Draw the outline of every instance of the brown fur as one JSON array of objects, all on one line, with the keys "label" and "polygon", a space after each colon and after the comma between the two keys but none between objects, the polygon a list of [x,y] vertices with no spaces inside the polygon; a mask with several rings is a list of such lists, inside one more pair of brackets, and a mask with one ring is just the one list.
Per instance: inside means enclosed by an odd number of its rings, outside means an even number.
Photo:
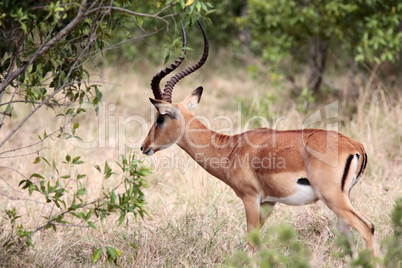
[{"label": "brown fur", "polygon": [[[217,133],[209,129],[187,110],[188,103],[194,106],[194,100],[198,97],[197,104],[202,92],[202,88],[200,93],[189,95],[182,103],[174,104],[168,104],[162,101],[152,101],[158,111],[157,116],[163,116],[165,120],[164,124],[160,126],[154,123],[143,145],[143,152],[158,151],[166,145],[176,143],[210,174],[221,180],[231,187],[243,202],[246,210],[247,226],[248,231],[261,227],[272,210],[275,202],[264,202],[264,198],[275,200],[281,200],[285,199],[296,205],[303,204],[303,198],[310,193],[308,189],[309,185],[301,186],[296,183],[301,178],[307,179],[317,197],[312,196],[311,202],[321,199],[339,217],[355,228],[364,238],[369,249],[375,254],[375,246],[372,224],[359,215],[351,206],[348,196],[354,177],[357,183],[357,173],[361,174],[364,169],[367,157],[363,145],[337,132],[314,129],[280,131],[271,129],[263,128],[248,131],[237,135],[229,136]],[[352,161],[344,181],[344,191],[341,186],[346,160],[351,155],[359,154],[357,166]],[[250,249],[255,250],[251,244]],[[301,198],[300,204],[297,198]]]}]

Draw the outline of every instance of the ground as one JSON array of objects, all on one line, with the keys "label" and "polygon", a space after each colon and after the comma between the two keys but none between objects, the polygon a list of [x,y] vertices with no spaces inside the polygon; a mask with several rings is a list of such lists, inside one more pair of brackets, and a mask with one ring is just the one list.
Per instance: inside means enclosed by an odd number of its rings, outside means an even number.
[{"label": "ground", "polygon": [[[124,68],[106,68],[101,71],[93,68],[91,82],[103,84],[104,103],[97,117],[93,110],[77,119],[80,124],[78,134],[86,143],[55,139],[47,141],[39,154],[60,162],[64,159],[65,154],[80,155],[85,162],[76,171],[87,175],[84,181],[89,196],[96,197],[101,195],[101,177],[94,167],[108,161],[114,169],[118,166],[112,163],[123,153],[129,153],[124,145],[129,145],[154,172],[148,178],[152,186],[145,191],[149,216],[117,227],[115,222],[119,215],[114,216],[100,224],[96,231],[85,228],[58,226],[57,231],[43,230],[33,236],[34,247],[11,257],[11,262],[18,266],[66,266],[89,265],[94,251],[100,246],[110,245],[119,249],[122,253],[117,262],[121,266],[153,267],[190,266],[220,266],[238,250],[245,251],[247,247],[245,213],[241,202],[230,188],[207,173],[175,145],[150,157],[141,156],[139,148],[147,132],[154,110],[147,98],[153,97],[149,86],[151,77],[159,70],[147,66],[142,69],[134,66],[124,66]],[[248,120],[256,115],[264,115],[270,127],[281,129],[292,129],[301,128],[306,120],[317,111],[324,111],[326,105],[335,103],[337,110],[334,118],[325,118],[311,126],[334,129],[363,143],[366,148],[369,160],[367,168],[359,183],[353,189],[350,197],[354,207],[376,226],[376,239],[382,251],[385,239],[392,234],[390,214],[396,199],[401,196],[402,159],[401,154],[401,96],[391,90],[385,90],[381,84],[358,83],[359,98],[350,97],[350,92],[337,92],[342,98],[329,98],[321,104],[310,104],[289,96],[286,82],[277,86],[267,78],[250,76],[247,71],[231,67],[218,70],[207,67],[176,85],[172,99],[177,102],[201,84],[205,88],[201,102],[193,111],[196,115],[202,116],[212,129],[229,134],[238,133],[256,124]],[[338,267],[347,264],[348,258],[335,257],[332,253],[340,250],[336,245],[336,217],[322,202],[298,207],[279,205],[261,230],[262,237],[270,235],[268,231],[283,222],[295,228],[300,241],[306,244],[312,256],[310,263],[312,267]],[[32,164],[36,155],[2,160],[2,167],[10,167],[18,171],[2,168],[0,180],[0,210],[17,208],[25,227],[34,229],[37,225],[54,207],[44,203],[43,197],[34,194],[30,196],[17,185],[23,178],[20,173],[26,176],[36,172],[51,173],[45,164],[38,166]],[[46,129],[49,133],[55,126],[64,124],[62,118],[55,119],[56,111],[43,109],[32,121],[21,129],[9,143],[9,148],[31,144]],[[346,88],[348,79],[338,74],[331,77],[340,88]],[[356,234],[357,250],[365,250],[364,240]],[[4,217],[0,222],[3,235],[9,231]],[[96,265],[103,266],[107,255],[103,255]],[[283,250],[279,245],[270,244],[265,247]],[[24,113],[23,109],[15,112],[17,117]],[[109,180],[118,180],[117,175]]]}]

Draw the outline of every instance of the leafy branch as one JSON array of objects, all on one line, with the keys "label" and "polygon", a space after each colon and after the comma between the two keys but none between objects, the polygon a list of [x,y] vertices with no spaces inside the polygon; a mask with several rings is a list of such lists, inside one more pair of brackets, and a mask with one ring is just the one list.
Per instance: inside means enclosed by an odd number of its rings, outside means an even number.
[{"label": "leafy branch", "polygon": [[[10,254],[17,252],[26,245],[33,246],[31,239],[37,232],[51,228],[56,232],[57,226],[83,228],[91,228],[96,229],[95,222],[101,222],[107,218],[112,212],[119,212],[120,216],[117,221],[117,225],[121,225],[126,220],[128,224],[128,215],[133,214],[136,220],[139,215],[142,219],[147,214],[144,207],[146,203],[144,194],[142,188],[150,186],[145,177],[151,174],[150,168],[144,166],[142,161],[136,158],[136,154],[131,154],[127,157],[123,155],[121,162],[116,162],[121,171],[120,180],[109,190],[102,186],[102,196],[91,201],[84,198],[90,197],[84,185],[80,181],[87,176],[84,174],[78,174],[73,177],[71,172],[62,175],[56,166],[52,167],[55,173],[47,177],[41,174],[33,173],[29,178],[25,177],[20,183],[21,188],[28,190],[30,197],[34,192],[38,192],[45,200],[46,204],[51,203],[60,211],[53,216],[53,208],[48,216],[44,216],[45,221],[32,230],[25,230],[22,224],[16,226],[17,219],[21,217],[17,213],[15,209],[6,212],[9,216],[10,222],[13,230],[19,229],[21,231],[15,234],[15,238],[7,240],[6,247],[9,250],[3,255],[5,259]],[[117,174],[112,170],[106,161],[103,169],[97,165],[95,167],[103,177],[103,181],[107,180],[112,176]],[[78,166],[84,163],[80,156],[72,157],[67,154],[62,164],[72,167]],[[37,156],[33,164],[37,164],[43,161],[50,166],[49,162],[46,158]],[[76,181],[76,186],[73,191],[66,188],[72,181]],[[70,222],[75,219],[88,225],[84,225]],[[34,178],[39,179],[39,182],[32,182]],[[72,201],[68,202],[69,196],[73,197]]]}]

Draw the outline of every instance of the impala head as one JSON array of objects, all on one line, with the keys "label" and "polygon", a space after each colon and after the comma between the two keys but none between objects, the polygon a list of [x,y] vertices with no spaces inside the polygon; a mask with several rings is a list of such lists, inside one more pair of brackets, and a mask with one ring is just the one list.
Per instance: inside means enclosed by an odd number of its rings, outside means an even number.
[{"label": "impala head", "polygon": [[172,90],[176,83],[183,78],[199,69],[207,61],[209,46],[208,41],[202,25],[198,22],[204,38],[204,51],[199,61],[192,66],[188,67],[175,75],[166,83],[163,93],[160,88],[160,83],[163,78],[174,70],[183,62],[186,51],[185,48],[187,44],[186,35],[183,24],[181,24],[183,35],[183,48],[182,53],[178,60],[155,75],[152,80],[151,87],[155,98],[150,100],[157,110],[155,117],[155,121],[146,138],[141,149],[144,154],[151,155],[157,151],[164,149],[175,143],[179,142],[188,117],[192,114],[187,110],[194,107],[199,103],[202,94],[203,88],[199,87],[189,95],[181,103],[172,103]]}]

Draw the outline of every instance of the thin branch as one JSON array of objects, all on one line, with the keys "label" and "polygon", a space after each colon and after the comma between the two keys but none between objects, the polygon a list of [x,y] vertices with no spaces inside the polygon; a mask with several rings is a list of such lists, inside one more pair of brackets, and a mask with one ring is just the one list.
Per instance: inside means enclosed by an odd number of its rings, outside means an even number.
[{"label": "thin branch", "polygon": [[[11,73],[14,68],[14,66],[15,62],[20,50],[22,45],[22,41],[24,40],[24,35],[23,35],[18,42],[15,52],[10,63],[10,64],[9,68],[5,77],[8,77],[10,73]],[[0,98],[0,104],[2,101],[2,99],[5,92],[5,90],[1,91]],[[0,129],[2,125],[3,124],[0,124]]]},{"label": "thin branch", "polygon": [[84,11],[86,4],[86,0],[82,0],[82,1],[76,16],[67,26],[55,35],[52,39],[45,43],[39,48],[37,52],[32,55],[27,61],[28,63],[22,65],[16,70],[7,76],[7,77],[0,85],[0,93],[4,91],[7,86],[23,72],[38,58],[49,51],[51,48],[65,36],[79,23],[86,17],[86,13]]},{"label": "thin branch", "polygon": [[159,16],[159,14],[172,7],[176,5],[175,1],[174,3],[172,3],[159,11],[154,14],[154,16]]},{"label": "thin branch", "polygon": [[[32,155],[36,154],[39,155],[39,152],[43,150],[47,149],[47,147],[42,147],[44,148],[41,148],[32,152],[24,154],[8,156],[4,156],[0,157],[0,159],[14,158],[19,157],[23,157]],[[22,150],[19,148],[15,149],[14,151],[18,150]],[[1,152],[0,154],[2,154]]]},{"label": "thin branch", "polygon": [[[49,225],[53,225],[56,223],[53,223],[57,218],[71,211],[67,210],[60,213],[51,219],[47,221],[42,225],[38,227],[30,233],[31,234],[27,236],[16,246],[15,246],[11,252],[12,253],[18,251],[26,242],[29,239],[36,233],[41,230],[49,226]],[[103,197],[88,203],[82,204],[78,207],[75,209],[83,208],[87,206],[101,201],[105,199],[107,197]]]},{"label": "thin branch", "polygon": [[[71,74],[71,73],[76,67],[74,66],[76,62],[75,62],[73,66],[71,68],[65,79],[65,83],[56,90],[51,94],[42,102],[27,114],[23,119],[6,137],[0,144],[0,148],[14,135],[29,118],[38,110],[57,94],[64,88],[74,82],[66,83]],[[0,153],[1,154],[5,152]]]},{"label": "thin branch", "polygon": [[[88,55],[88,51],[90,46],[94,39],[93,39],[89,41],[88,42],[86,46],[82,51],[81,53],[76,59],[65,78],[64,83],[63,85],[62,85],[45,99],[44,101],[39,104],[32,110],[23,119],[6,137],[0,144],[0,148],[9,140],[34,113],[44,105],[47,103],[57,94],[64,88],[69,85],[70,85],[76,82],[75,81],[69,82],[71,83],[66,83],[71,75],[72,71],[74,70],[83,64],[84,63],[80,63],[82,58],[86,55]],[[1,154],[5,152],[0,153]]]},{"label": "thin branch", "polygon": [[[3,115],[3,119],[5,116],[11,117],[13,115],[10,113],[4,112],[0,112],[0,115]],[[2,124],[3,123],[0,123],[0,128]]]},{"label": "thin branch", "polygon": [[43,202],[27,198],[12,197],[9,195],[5,194],[1,192],[0,191],[0,195],[4,196],[5,197],[10,200],[15,201],[27,201],[43,205],[50,205],[45,202]]},{"label": "thin branch", "polygon": [[141,25],[138,21],[136,17],[134,17],[134,20],[137,25],[137,28],[138,26],[140,30],[144,33],[148,32],[141,26]]},{"label": "thin branch", "polygon": [[25,103],[34,104],[40,104],[41,102],[30,101],[24,100],[14,100],[10,101],[3,103],[0,104],[0,108],[2,106],[11,104],[16,103],[22,103],[27,104]]},{"label": "thin branch", "polygon": [[[86,0],[83,0],[77,15],[70,23],[53,38],[46,43],[33,55],[29,61],[30,63],[19,68],[0,85],[0,92],[5,89],[7,83],[6,80],[12,81],[11,77],[17,77],[21,73],[35,60],[40,56],[45,53],[58,41],[63,37],[77,25],[80,21],[91,13],[98,11],[101,9],[107,9],[105,8],[113,9],[135,15],[141,15],[142,13],[133,12],[131,11],[111,6],[107,7],[101,7],[92,9],[88,9],[88,12],[84,12],[83,9],[86,4]],[[4,146],[4,145],[21,127],[33,114],[51,99],[64,88],[67,84],[64,84],[47,97],[44,101],[34,108],[6,137],[0,144],[0,148]],[[89,40],[86,46],[81,53],[76,59],[74,63],[70,69],[64,81],[67,81],[71,74],[73,70],[81,66],[89,60],[80,61],[86,56],[93,56],[98,54],[102,52],[98,52],[92,53],[88,52],[91,45],[94,40],[94,37],[88,39]],[[147,14],[147,17],[158,18],[158,14],[175,5],[171,4],[152,15]],[[129,40],[125,40],[110,47],[106,49],[102,50],[103,51],[111,49],[128,41]],[[157,30],[149,34],[144,35],[137,38],[142,38],[160,31],[161,30]],[[90,6],[93,7],[94,3]]]},{"label": "thin branch", "polygon": [[93,9],[95,10],[90,10],[90,11],[86,13],[91,13],[97,11],[97,9],[104,9],[120,11],[121,12],[136,16],[146,17],[158,19],[163,21],[167,26],[168,27],[169,26],[169,22],[162,17],[161,17],[158,15],[177,4],[175,3],[171,3],[171,4],[165,7],[157,12],[153,14],[142,13],[133,11],[126,9],[114,6],[104,6]]},{"label": "thin branch", "polygon": [[[34,230],[28,236],[21,240],[21,242],[11,250],[11,253],[15,252],[21,248],[26,242],[29,239],[36,233],[41,230],[49,226],[50,225],[62,225],[58,223],[53,222],[61,216],[70,212],[68,209],[62,212],[61,212],[55,216],[51,219],[47,220],[45,223],[38,227]],[[105,196],[98,198],[95,200],[83,204],[79,204],[76,208],[75,210],[89,206],[102,201],[106,199],[108,197],[106,194]],[[115,190],[123,184],[123,180],[122,182],[112,189]],[[67,225],[70,226],[74,226],[72,225]]]},{"label": "thin branch", "polygon": [[[34,143],[29,145],[18,148],[11,149],[6,151],[0,152],[0,155],[12,152],[19,151],[25,149],[30,148],[42,143],[47,139],[50,138],[63,129],[69,124],[70,124],[73,118],[72,118],[66,122],[63,126],[47,135],[37,142]],[[33,153],[38,152],[44,149],[46,149],[46,147],[29,154],[27,155],[35,154]],[[7,156],[5,157],[0,157],[0,159],[3,158],[7,158],[18,157],[16,156]]]},{"label": "thin branch", "polygon": [[[23,193],[22,192],[16,189],[3,178],[3,176],[0,176],[0,179],[4,181],[4,183],[6,183],[9,188],[10,188],[14,191],[19,193]],[[6,196],[5,194],[0,192],[0,194],[3,194],[1,195]]]},{"label": "thin branch", "polygon": [[0,166],[0,168],[7,169],[9,169],[17,173],[27,180],[29,179],[23,174],[19,171],[15,169],[8,166]]},{"label": "thin branch", "polygon": [[55,95],[59,92],[60,92],[61,89],[57,90],[56,90],[46,98],[44,102],[43,102],[37,106],[21,121],[20,122],[6,137],[0,144],[0,148],[11,138],[32,115]]},{"label": "thin branch", "polygon": [[161,28],[159,29],[154,31],[143,35],[127,39],[124,40],[119,42],[99,51],[91,52],[89,55],[89,59],[88,59],[80,64],[83,65],[98,55],[103,53],[109,50],[115,49],[117,47],[121,46],[126,43],[136,40],[144,38],[150,36],[159,32],[163,30],[165,28]]},{"label": "thin branch", "polygon": [[90,228],[90,226],[89,225],[85,225],[84,227],[84,225],[72,224],[65,224],[57,223],[53,223],[53,225],[65,227],[73,227],[86,228]]},{"label": "thin branch", "polygon": [[[85,48],[83,49],[81,53],[76,59],[65,78],[64,83],[64,84],[47,97],[44,101],[37,106],[14,128],[0,144],[0,148],[13,136],[18,129],[20,129],[23,124],[39,109],[52,98],[57,94],[65,87],[67,86],[66,82],[71,75],[72,71],[79,67],[83,63],[79,64],[82,58],[86,55],[88,55],[88,51],[94,39],[90,39],[87,44]],[[80,9],[76,18],[82,15],[79,14],[82,13],[81,9]],[[82,4],[85,4],[86,0],[83,0]],[[66,28],[61,31],[63,31],[68,27],[68,25]],[[50,43],[53,39],[49,42]]]},{"label": "thin branch", "polygon": [[[10,100],[11,102],[14,99],[15,95],[18,90],[18,86],[17,86],[14,91],[12,95]],[[1,129],[3,125],[5,120],[6,115],[4,112],[0,125],[0,129]],[[9,101],[9,103],[6,109],[4,110],[7,111],[10,109],[11,105],[11,104]],[[11,116],[11,111],[10,113],[10,118]],[[3,94],[5,91],[2,92],[2,93]]]}]

